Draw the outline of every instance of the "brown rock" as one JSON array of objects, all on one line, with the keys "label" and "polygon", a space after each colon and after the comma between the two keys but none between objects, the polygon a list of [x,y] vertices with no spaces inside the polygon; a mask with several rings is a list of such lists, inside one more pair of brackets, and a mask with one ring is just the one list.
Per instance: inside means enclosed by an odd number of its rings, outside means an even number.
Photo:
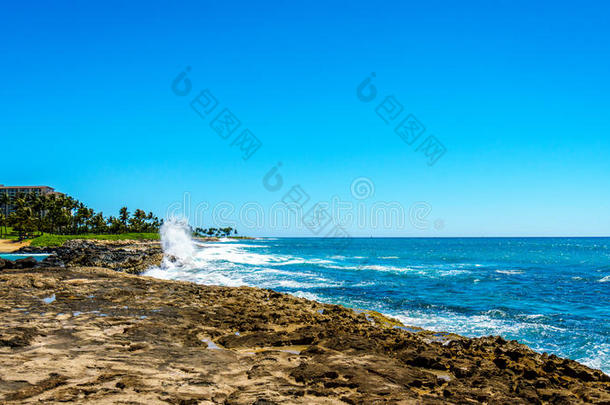
[{"label": "brown rock", "polygon": [[[322,405],[332,403],[370,404],[567,403],[602,403],[610,401],[610,377],[573,361],[536,353],[523,345],[496,337],[469,339],[455,335],[442,335],[422,330],[415,333],[394,328],[382,318],[355,312],[339,306],[325,305],[266,290],[195,285],[190,283],[157,280],[102,268],[75,267],[71,263],[65,268],[41,268],[4,271],[0,274],[0,365],[0,403],[52,403],[62,401],[77,403],[223,403],[241,405],[277,403]],[[88,262],[95,259],[74,255],[73,259]],[[114,264],[126,262],[121,252]],[[131,247],[122,244],[115,249],[128,251]],[[109,248],[104,247],[95,254],[107,254]],[[55,300],[42,300],[55,295]]]}]

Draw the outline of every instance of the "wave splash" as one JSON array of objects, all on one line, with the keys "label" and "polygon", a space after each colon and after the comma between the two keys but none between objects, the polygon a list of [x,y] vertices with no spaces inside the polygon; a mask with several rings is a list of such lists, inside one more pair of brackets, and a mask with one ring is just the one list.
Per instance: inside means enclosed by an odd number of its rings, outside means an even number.
[{"label": "wave splash", "polygon": [[[160,278],[195,282],[200,284],[267,288],[323,302],[375,310],[398,319],[407,324],[433,330],[453,332],[468,336],[497,334],[526,343],[534,349],[569,357],[605,371],[610,370],[610,347],[607,343],[610,331],[590,308],[602,312],[607,305],[590,302],[590,289],[596,289],[605,298],[608,292],[600,287],[610,282],[607,263],[610,257],[589,253],[567,259],[553,250],[553,241],[545,243],[545,257],[527,256],[528,251],[542,248],[537,240],[515,241],[515,248],[501,240],[459,240],[428,241],[404,239],[356,239],[347,251],[332,239],[263,239],[240,241],[229,239],[216,242],[202,242],[192,238],[188,222],[170,219],[162,229],[163,248],[166,256],[161,267],[150,269],[146,274]],[[579,310],[566,305],[547,306],[548,301],[558,302],[554,285],[559,282],[584,304]],[[523,297],[527,299],[511,300],[511,296]],[[532,244],[531,248],[523,248],[522,243]]]},{"label": "wave splash", "polygon": [[184,266],[192,263],[195,255],[196,249],[195,243],[191,235],[191,230],[186,219],[169,218],[162,226],[160,230],[162,247],[164,253],[164,257],[162,265],[163,268],[173,268],[177,266]]}]

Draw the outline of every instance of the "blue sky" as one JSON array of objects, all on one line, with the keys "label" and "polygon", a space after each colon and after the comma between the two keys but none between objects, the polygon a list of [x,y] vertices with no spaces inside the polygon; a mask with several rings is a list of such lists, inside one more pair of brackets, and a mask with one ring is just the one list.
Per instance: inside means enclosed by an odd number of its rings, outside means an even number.
[{"label": "blue sky", "polygon": [[[0,184],[46,184],[74,196],[109,215],[125,204],[163,214],[187,193],[192,207],[204,202],[209,208],[197,225],[228,225],[210,211],[225,201],[234,205],[236,227],[249,235],[315,235],[305,227],[273,227],[268,218],[273,205],[297,183],[311,196],[309,205],[335,197],[369,214],[373,204],[395,202],[404,208],[407,226],[345,225],[352,236],[455,236],[560,235],[589,236],[610,235],[610,75],[610,32],[608,3],[528,2],[524,1],[472,2],[311,2],[300,4],[286,1],[257,4],[250,2],[135,3],[107,2],[96,5],[77,2],[3,4],[0,15],[1,87],[0,130],[3,151]],[[221,108],[229,108],[242,123],[232,138],[224,141],[209,125]],[[395,124],[412,113],[427,129],[414,145],[408,145],[394,132]],[[208,88],[220,103],[207,119],[200,118],[188,104],[203,90]],[[246,127],[262,142],[262,147],[246,161],[232,141]],[[447,151],[432,167],[417,145],[433,134]],[[375,109],[389,95],[405,107],[396,120],[386,125]],[[261,226],[244,225],[237,212],[247,203],[257,203],[265,213]],[[368,104],[359,100],[355,88],[373,72],[378,96]],[[172,80],[189,65],[192,91],[182,98],[171,91]],[[274,193],[263,186],[262,178],[279,162],[284,186]],[[360,201],[350,193],[353,180],[364,177],[374,186],[374,194]],[[414,224],[408,214],[422,201],[427,205]]]}]

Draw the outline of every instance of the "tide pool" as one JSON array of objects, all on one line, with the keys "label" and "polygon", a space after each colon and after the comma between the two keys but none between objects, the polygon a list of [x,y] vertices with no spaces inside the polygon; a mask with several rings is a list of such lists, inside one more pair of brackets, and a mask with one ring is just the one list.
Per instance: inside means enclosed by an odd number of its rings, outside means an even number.
[{"label": "tide pool", "polygon": [[46,254],[8,254],[10,253],[4,254],[0,253],[0,258],[2,259],[9,260],[13,261],[26,258],[31,257],[35,258],[37,261],[41,261],[48,257],[50,255]]}]

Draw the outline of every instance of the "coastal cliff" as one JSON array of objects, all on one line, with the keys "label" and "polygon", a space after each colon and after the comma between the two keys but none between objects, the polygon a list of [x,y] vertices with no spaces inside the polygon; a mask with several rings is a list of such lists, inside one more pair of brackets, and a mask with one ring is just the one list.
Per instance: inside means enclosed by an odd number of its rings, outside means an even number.
[{"label": "coastal cliff", "polygon": [[0,401],[4,403],[72,402],[76,403],[269,404],[329,404],[566,403],[610,403],[610,377],[573,361],[535,352],[520,344],[497,337],[470,338],[406,327],[379,314],[323,304],[267,290],[245,287],[233,288],[160,280],[134,274],[161,260],[159,243],[108,243],[76,241],[54,251],[54,255],[34,268],[0,269]]}]

